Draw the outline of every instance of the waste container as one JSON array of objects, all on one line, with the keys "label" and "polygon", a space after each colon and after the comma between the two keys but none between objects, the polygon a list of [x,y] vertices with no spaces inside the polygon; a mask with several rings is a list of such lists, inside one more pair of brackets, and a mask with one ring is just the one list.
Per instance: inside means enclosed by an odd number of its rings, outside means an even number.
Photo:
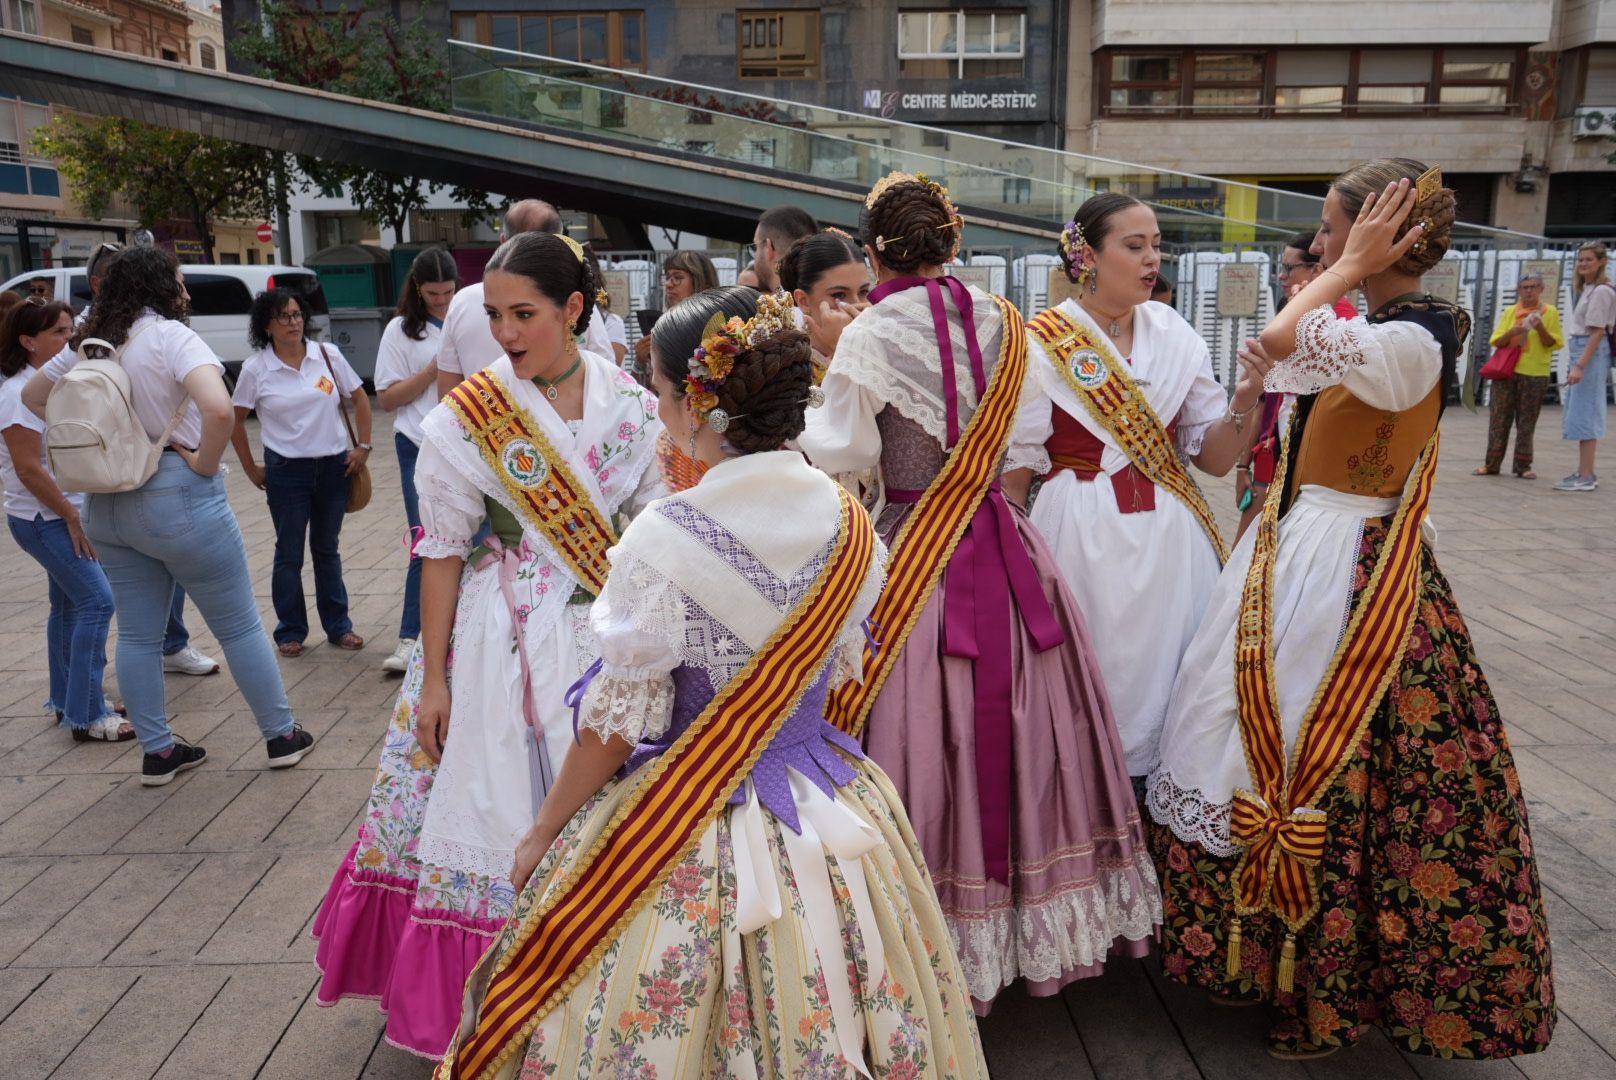
[{"label": "waste container", "polygon": [[392,283],[392,257],[387,250],[373,245],[347,244],[326,248],[305,258],[304,265],[316,271],[319,276],[330,308],[368,308],[378,306],[392,306],[396,301]]},{"label": "waste container", "polygon": [[393,308],[372,307],[364,308],[338,308],[333,306],[330,312],[330,324],[327,339],[340,350],[359,376],[368,384],[373,382],[378,349],[383,331],[395,312]]}]

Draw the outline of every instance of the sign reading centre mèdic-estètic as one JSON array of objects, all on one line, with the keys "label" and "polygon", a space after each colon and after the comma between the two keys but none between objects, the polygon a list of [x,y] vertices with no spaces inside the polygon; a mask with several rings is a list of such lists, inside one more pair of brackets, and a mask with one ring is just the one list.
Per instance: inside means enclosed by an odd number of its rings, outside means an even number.
[{"label": "sign reading centre m\u00e8dic-est\u00e8tic", "polygon": [[1004,114],[1034,114],[1040,111],[1040,95],[1035,91],[981,91],[907,92],[867,89],[864,93],[864,108],[890,118],[898,113],[985,112]]}]

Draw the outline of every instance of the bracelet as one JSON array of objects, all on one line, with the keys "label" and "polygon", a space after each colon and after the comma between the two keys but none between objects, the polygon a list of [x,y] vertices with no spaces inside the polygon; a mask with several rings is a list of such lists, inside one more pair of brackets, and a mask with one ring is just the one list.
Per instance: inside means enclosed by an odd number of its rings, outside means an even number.
[{"label": "bracelet", "polygon": [[1248,473],[1251,471],[1251,466],[1247,464],[1237,464],[1235,468],[1237,472]]},{"label": "bracelet", "polygon": [[355,449],[361,449],[367,452],[372,451],[372,445],[368,443],[355,443]]},{"label": "bracelet", "polygon": [[1245,419],[1261,402],[1260,396],[1258,400],[1245,410],[1237,413],[1233,410],[1231,397],[1230,406],[1224,418],[1225,422],[1233,424],[1237,433],[1242,432]]},{"label": "bracelet", "polygon": [[1344,276],[1332,269],[1328,268],[1321,271],[1321,276],[1324,274],[1330,274],[1337,277],[1338,280],[1341,281],[1346,291],[1351,291],[1352,285]]}]

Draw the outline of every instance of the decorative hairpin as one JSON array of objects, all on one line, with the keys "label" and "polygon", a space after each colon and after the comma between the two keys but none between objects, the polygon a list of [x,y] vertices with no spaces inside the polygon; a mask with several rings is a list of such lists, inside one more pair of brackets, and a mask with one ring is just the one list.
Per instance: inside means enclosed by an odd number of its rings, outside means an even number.
[{"label": "decorative hairpin", "polygon": [[580,263],[584,262],[586,258],[583,246],[571,236],[561,232],[558,236],[570,249]]},{"label": "decorative hairpin", "polygon": [[[895,171],[888,174],[875,184],[866,200],[866,210],[873,209],[879,200],[895,187],[907,184],[917,184],[924,187],[941,202],[947,217],[945,223],[936,227],[936,231],[951,230],[955,232],[950,258],[958,253],[964,223],[945,186],[923,173],[915,174]],[[886,237],[878,235],[874,241],[875,250],[884,252],[888,243],[896,243],[906,238],[902,236]]]},{"label": "decorative hairpin", "polygon": [[608,290],[603,287],[597,290],[595,297],[596,306],[603,308],[609,307],[610,297]]},{"label": "decorative hairpin", "polygon": [[705,422],[717,433],[722,434],[734,418],[718,406],[718,390],[733,372],[736,357],[754,348],[765,339],[794,325],[791,314],[793,302],[789,294],[781,291],[759,298],[757,314],[747,321],[734,316],[726,320],[722,313],[715,313],[704,329],[701,344],[693,354],[685,380],[686,394],[700,422]]},{"label": "decorative hairpin", "polygon": [[1066,263],[1066,270],[1068,278],[1075,283],[1082,285],[1088,283],[1094,272],[1094,268],[1088,264],[1088,259],[1084,253],[1087,243],[1083,227],[1074,219],[1064,226],[1059,237],[1059,246]]},{"label": "decorative hairpin", "polygon": [[1441,170],[1439,166],[1432,166],[1419,176],[1416,182],[1416,202],[1423,202],[1439,194],[1443,188],[1443,179]]}]

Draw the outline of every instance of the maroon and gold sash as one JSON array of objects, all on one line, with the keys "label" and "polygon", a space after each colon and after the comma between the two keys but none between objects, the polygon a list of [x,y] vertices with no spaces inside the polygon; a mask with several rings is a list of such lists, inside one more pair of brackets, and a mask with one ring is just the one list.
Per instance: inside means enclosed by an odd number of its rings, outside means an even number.
[{"label": "maroon and gold sash", "polygon": [[1177,497],[1198,519],[1217,553],[1221,564],[1227,560],[1228,550],[1211,509],[1200,488],[1182,460],[1166,428],[1131,375],[1125,362],[1105,343],[1059,308],[1051,308],[1032,318],[1028,328],[1044,347],[1053,365],[1089,413],[1148,480]]},{"label": "maroon and gold sash", "polygon": [[473,438],[487,464],[527,520],[540,533],[589,591],[599,595],[609,573],[606,552],[617,540],[609,519],[598,507],[567,461],[494,373],[486,369],[471,376],[450,391],[445,400]]},{"label": "maroon and gold sash", "polygon": [[1240,917],[1272,910],[1289,928],[1275,978],[1279,991],[1293,990],[1296,934],[1320,908],[1317,869],[1328,839],[1327,815],[1314,808],[1350,758],[1401,665],[1418,605],[1422,542],[1420,534],[1435,476],[1439,434],[1433,431],[1396,512],[1367,585],[1353,609],[1346,631],[1304,715],[1289,770],[1274,678],[1273,579],[1278,546],[1276,521],[1290,463],[1283,453],[1263,509],[1242,597],[1235,656],[1240,732],[1254,790],[1236,790],[1231,811],[1231,837],[1244,849],[1234,875],[1236,916],[1230,926],[1227,969],[1231,978],[1240,973]]},{"label": "maroon and gold sash", "polygon": [[592,846],[517,928],[510,945],[495,963],[473,1033],[452,1045],[435,1075],[441,1080],[485,1080],[521,1049],[538,1024],[595,964],[666,880],[676,863],[723,808],[786,719],[792,714],[829,653],[866,579],[875,555],[875,534],[867,514],[842,491],[840,521],[835,551],[815,582],[767,642],[722,690],[665,754],[649,767]]},{"label": "maroon and gold sash", "polygon": [[843,730],[858,737],[878,695],[959,542],[998,473],[1012,431],[1026,373],[1027,358],[1024,325],[1018,309],[1001,297],[993,297],[1003,317],[1003,340],[998,363],[976,409],[948,459],[903,524],[890,547],[887,582],[869,620],[882,631],[878,650],[865,645],[862,681],[848,681],[830,696],[826,718]]},{"label": "maroon and gold sash", "polygon": [[679,493],[696,485],[707,470],[707,464],[688,455],[677,446],[668,431],[664,429],[658,436],[656,454],[659,471],[665,486],[670,493]]}]

